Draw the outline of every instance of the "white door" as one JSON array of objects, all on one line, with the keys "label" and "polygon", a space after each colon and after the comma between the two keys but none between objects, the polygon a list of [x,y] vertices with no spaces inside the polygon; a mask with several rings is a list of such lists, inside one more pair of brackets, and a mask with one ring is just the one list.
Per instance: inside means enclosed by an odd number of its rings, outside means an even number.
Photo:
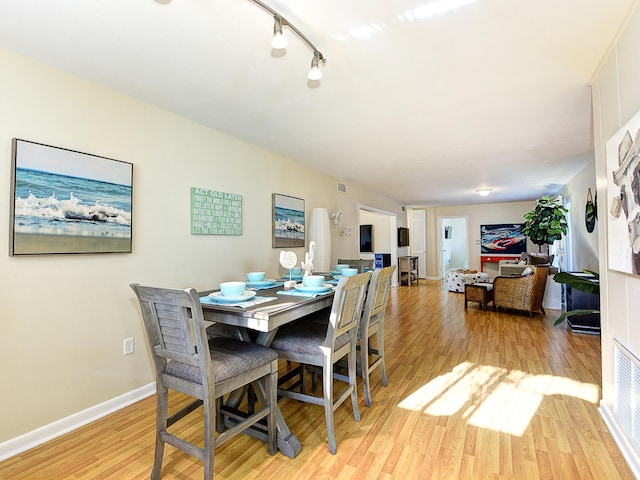
[{"label": "white door", "polygon": [[419,278],[426,278],[426,210],[412,210],[411,221],[411,255],[418,257]]},{"label": "white door", "polygon": [[446,226],[442,219],[440,219],[439,226],[439,233],[440,255],[440,260],[439,264],[440,268],[440,278],[444,278],[451,263],[451,250],[449,247],[449,243],[450,243],[446,237],[445,230]]}]

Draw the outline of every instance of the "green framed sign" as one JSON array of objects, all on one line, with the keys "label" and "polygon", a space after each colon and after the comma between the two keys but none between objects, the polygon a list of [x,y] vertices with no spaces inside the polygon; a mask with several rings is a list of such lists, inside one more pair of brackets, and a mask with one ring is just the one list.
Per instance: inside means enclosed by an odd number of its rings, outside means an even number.
[{"label": "green framed sign", "polygon": [[242,235],[242,196],[240,195],[195,187],[191,187],[191,234],[198,235]]}]

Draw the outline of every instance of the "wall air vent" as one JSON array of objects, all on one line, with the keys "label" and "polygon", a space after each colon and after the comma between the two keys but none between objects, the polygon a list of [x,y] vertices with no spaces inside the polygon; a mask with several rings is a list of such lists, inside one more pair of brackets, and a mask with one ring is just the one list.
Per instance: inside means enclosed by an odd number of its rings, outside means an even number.
[{"label": "wall air vent", "polygon": [[346,184],[345,184],[338,182],[337,185],[337,191],[342,193],[346,193],[347,192],[347,188]]},{"label": "wall air vent", "polygon": [[637,451],[640,451],[640,360],[616,338],[614,338],[614,380],[615,390],[614,413],[618,421],[623,428],[629,439]]}]

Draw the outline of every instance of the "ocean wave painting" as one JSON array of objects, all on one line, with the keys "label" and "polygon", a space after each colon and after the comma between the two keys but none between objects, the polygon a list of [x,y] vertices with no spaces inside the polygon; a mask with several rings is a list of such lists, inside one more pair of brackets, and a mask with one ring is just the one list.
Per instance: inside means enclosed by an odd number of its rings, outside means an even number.
[{"label": "ocean wave painting", "polygon": [[132,164],[16,139],[14,143],[12,249],[12,254],[75,253],[104,253],[131,252],[132,224]]},{"label": "ocean wave painting", "polygon": [[305,245],[305,223],[304,200],[298,198],[277,194],[273,194],[273,247],[296,247]]}]

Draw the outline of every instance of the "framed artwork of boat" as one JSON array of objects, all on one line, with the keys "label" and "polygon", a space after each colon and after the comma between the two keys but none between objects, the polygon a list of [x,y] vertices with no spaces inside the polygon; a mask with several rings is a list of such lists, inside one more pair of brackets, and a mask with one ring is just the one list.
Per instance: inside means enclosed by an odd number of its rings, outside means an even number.
[{"label": "framed artwork of boat", "polygon": [[481,254],[508,255],[512,254],[516,255],[525,252],[527,247],[526,240],[526,236],[523,231],[526,224],[522,223],[516,224],[501,224],[481,225]]},{"label": "framed artwork of boat", "polygon": [[303,199],[274,193],[272,196],[272,248],[301,247],[305,247],[305,204]]},{"label": "framed artwork of boat", "polygon": [[132,200],[133,164],[89,154],[13,138],[10,219],[10,255],[132,253]]}]

